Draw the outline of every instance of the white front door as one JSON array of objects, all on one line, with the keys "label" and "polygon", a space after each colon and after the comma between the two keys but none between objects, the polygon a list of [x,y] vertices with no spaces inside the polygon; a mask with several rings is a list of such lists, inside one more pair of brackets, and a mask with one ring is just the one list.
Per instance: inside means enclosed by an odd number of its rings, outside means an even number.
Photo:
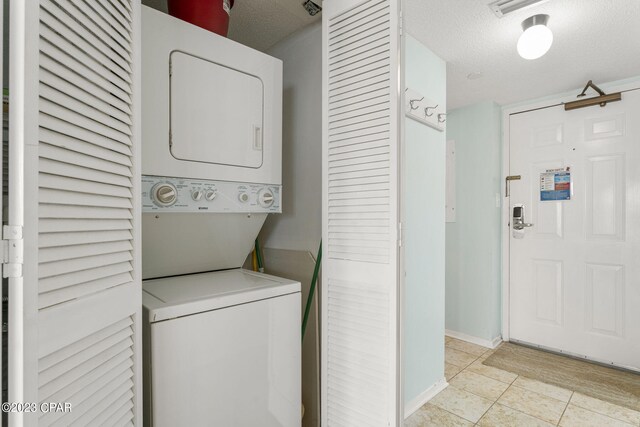
[{"label": "white front door", "polygon": [[[510,181],[510,304],[509,323],[511,339],[633,369],[640,370],[640,119],[640,90],[624,92],[622,101],[609,104],[603,108],[597,106],[567,111],[560,105],[511,115],[509,119],[510,165],[509,175],[521,175],[521,179]],[[565,174],[549,171],[570,169],[571,185],[570,200],[552,200],[565,197],[560,182]],[[525,228],[521,231],[515,230],[514,211],[518,214],[518,206],[523,206]],[[540,192],[543,178],[546,182],[545,193]]]}]

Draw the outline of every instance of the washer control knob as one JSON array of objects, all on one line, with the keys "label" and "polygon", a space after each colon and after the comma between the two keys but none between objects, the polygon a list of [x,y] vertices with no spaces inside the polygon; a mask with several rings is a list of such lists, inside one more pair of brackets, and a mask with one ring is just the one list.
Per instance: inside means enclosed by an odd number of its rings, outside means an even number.
[{"label": "washer control knob", "polygon": [[238,198],[241,203],[245,203],[249,201],[249,196],[246,192],[242,192],[238,194]]},{"label": "washer control knob", "polygon": [[167,207],[172,205],[176,202],[177,198],[177,189],[172,184],[168,183],[159,183],[154,186],[152,190],[152,197],[155,204],[162,207]]},{"label": "washer control knob", "polygon": [[208,201],[212,201],[216,198],[217,194],[215,190],[207,190],[205,194],[205,199]]},{"label": "washer control knob", "polygon": [[258,197],[258,202],[262,207],[267,208],[272,206],[275,200],[274,195],[271,190],[267,189],[264,189],[259,192]]},{"label": "washer control knob", "polygon": [[192,198],[194,201],[198,201],[202,199],[203,193],[201,190],[194,190],[192,193]]}]

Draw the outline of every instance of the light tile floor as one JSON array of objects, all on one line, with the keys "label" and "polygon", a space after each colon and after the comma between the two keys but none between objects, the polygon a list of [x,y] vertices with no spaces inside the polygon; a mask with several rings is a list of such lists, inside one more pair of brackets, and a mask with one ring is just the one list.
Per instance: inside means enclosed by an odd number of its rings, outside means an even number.
[{"label": "light tile floor", "polygon": [[479,426],[484,427],[546,427],[550,426],[573,427],[640,427],[640,412],[589,397],[571,390],[544,383],[481,364],[493,351],[477,345],[446,337],[445,354],[445,376],[450,385],[417,411],[405,421],[405,427],[451,427]]}]

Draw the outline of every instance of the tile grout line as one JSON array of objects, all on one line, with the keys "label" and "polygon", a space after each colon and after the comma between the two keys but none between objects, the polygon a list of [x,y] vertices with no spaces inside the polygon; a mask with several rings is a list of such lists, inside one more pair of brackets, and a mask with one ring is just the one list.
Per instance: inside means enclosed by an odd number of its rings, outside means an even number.
[{"label": "tile grout line", "polygon": [[566,405],[556,425],[559,426],[569,405],[573,396],[575,392],[576,391],[571,390],[571,395],[568,400]]},{"label": "tile grout line", "polygon": [[[512,382],[496,399],[491,405],[482,415],[479,419],[475,426],[479,425],[478,424],[482,419],[493,407],[504,394],[511,386],[513,382]],[[517,379],[519,376],[516,377],[516,378]]]}]

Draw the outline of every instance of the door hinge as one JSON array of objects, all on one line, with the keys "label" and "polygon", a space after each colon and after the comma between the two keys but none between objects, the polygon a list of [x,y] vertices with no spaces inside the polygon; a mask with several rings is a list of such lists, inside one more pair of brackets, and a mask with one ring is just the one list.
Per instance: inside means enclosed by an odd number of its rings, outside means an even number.
[{"label": "door hinge", "polygon": [[402,247],[403,243],[403,229],[402,222],[399,222],[398,225],[398,246],[401,247]]},{"label": "door hinge", "polygon": [[18,226],[4,225],[2,231],[2,251],[3,255],[2,262],[2,273],[4,278],[9,278],[22,277],[22,273],[24,260],[23,226]]}]

